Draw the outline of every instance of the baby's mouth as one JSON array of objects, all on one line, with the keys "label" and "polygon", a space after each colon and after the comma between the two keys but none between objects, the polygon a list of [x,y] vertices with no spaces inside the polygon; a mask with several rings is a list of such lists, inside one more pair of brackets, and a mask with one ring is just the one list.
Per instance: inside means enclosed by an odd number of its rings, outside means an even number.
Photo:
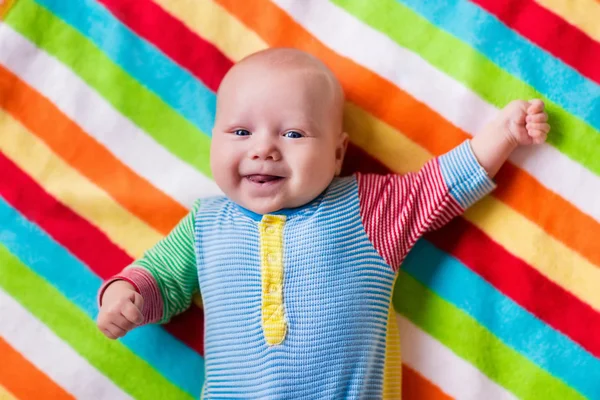
[{"label": "baby's mouth", "polygon": [[272,175],[252,174],[250,175],[246,175],[245,178],[254,183],[264,184],[267,183],[271,183],[279,181],[283,179],[283,177],[279,176]]}]

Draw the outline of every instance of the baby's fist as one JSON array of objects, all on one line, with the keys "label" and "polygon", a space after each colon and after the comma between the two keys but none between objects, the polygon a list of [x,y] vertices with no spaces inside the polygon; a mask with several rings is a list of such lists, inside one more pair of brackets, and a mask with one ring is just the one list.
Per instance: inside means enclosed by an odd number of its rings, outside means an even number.
[{"label": "baby's fist", "polygon": [[102,296],[101,303],[102,303],[97,320],[97,324],[100,330],[110,339],[116,339],[124,336],[127,332],[140,325],[143,321],[142,306],[143,308],[143,298],[134,288],[131,284],[125,281],[120,280],[112,283],[106,288]]},{"label": "baby's fist", "polygon": [[508,104],[503,110],[501,114],[508,135],[508,139],[513,143],[520,145],[540,144],[544,143],[550,130],[550,126],[547,122],[548,116],[544,109],[544,104],[540,99],[535,99],[530,101],[516,100]]}]

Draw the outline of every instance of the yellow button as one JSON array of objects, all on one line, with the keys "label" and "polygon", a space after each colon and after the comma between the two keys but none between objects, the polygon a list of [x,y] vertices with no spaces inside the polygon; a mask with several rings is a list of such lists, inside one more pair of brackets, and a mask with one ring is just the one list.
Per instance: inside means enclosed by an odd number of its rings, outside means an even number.
[{"label": "yellow button", "polygon": [[272,226],[267,226],[266,228],[266,232],[269,234],[274,234],[275,232],[275,228]]},{"label": "yellow button", "polygon": [[268,253],[270,254],[267,254],[267,261],[270,263],[275,263],[277,260],[277,256],[272,253]]},{"label": "yellow button", "polygon": [[277,285],[273,285],[273,284],[268,286],[268,292],[271,294],[275,293],[277,290]]}]

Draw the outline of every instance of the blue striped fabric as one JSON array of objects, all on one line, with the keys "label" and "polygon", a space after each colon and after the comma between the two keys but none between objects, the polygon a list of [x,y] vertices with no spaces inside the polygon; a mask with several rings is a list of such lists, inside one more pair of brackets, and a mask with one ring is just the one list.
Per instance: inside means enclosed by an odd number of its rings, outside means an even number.
[{"label": "blue striped fabric", "polygon": [[495,184],[489,177],[486,172],[479,164],[473,152],[469,140],[465,142],[452,151],[439,157],[439,162],[443,177],[450,190],[451,195],[456,199],[464,210],[486,195],[495,188]]},{"label": "blue striped fabric", "polygon": [[261,278],[258,215],[249,214],[229,200],[218,198],[203,202],[196,219],[196,243],[199,277],[205,312],[206,398],[217,398],[234,395],[248,399],[282,398],[299,399],[347,398],[381,398],[386,344],[386,326],[395,274],[379,255],[369,240],[361,222],[356,178],[336,179],[324,195],[306,206],[288,212],[284,232],[284,305],[288,331],[282,345],[267,346],[261,325]]},{"label": "blue striped fabric", "polygon": [[[0,218],[4,223],[0,242],[33,271],[51,283],[60,293],[77,306],[94,321],[98,312],[96,295],[101,285],[102,280],[63,247],[57,243],[36,225],[26,219],[0,197]],[[121,342],[179,387],[194,395],[199,395],[201,378],[196,372],[204,370],[204,360],[196,353],[192,352],[183,344],[159,326],[149,325],[130,332]]]}]

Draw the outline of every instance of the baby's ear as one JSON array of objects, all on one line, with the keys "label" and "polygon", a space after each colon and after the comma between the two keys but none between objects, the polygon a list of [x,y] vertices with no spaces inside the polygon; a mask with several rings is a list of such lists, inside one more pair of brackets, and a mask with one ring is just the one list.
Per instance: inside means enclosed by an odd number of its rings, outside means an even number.
[{"label": "baby's ear", "polygon": [[336,160],[336,170],[335,175],[338,176],[341,172],[344,158],[348,144],[349,138],[347,132],[341,132],[338,143],[336,147],[336,152],[335,156]]}]

